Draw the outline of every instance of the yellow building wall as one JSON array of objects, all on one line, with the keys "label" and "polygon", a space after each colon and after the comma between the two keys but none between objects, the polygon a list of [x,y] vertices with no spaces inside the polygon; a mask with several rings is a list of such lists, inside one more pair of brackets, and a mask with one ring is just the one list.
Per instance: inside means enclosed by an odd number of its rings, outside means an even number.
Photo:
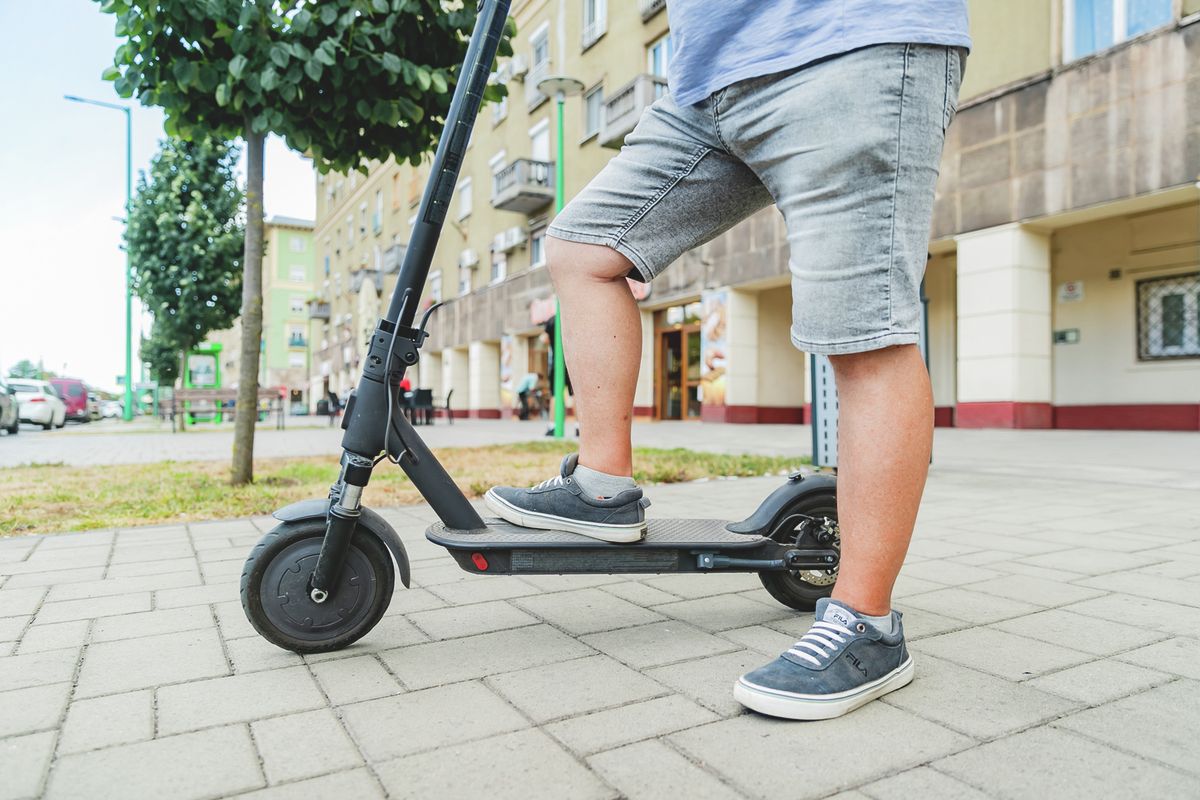
[{"label": "yellow building wall", "polygon": [[960,93],[960,102],[1017,80],[1046,71],[1053,65],[1057,48],[1055,44],[1059,0],[969,0],[970,33],[973,45]]},{"label": "yellow building wall", "polygon": [[[1055,405],[1134,404],[1139,403],[1195,403],[1200,401],[1200,359],[1138,362],[1137,352],[1136,282],[1142,279],[1200,271],[1200,205],[1193,204],[1160,211],[1088,223],[1056,232],[1053,239],[1054,330],[1079,329],[1080,342],[1053,346]],[[1057,302],[1057,287],[1067,281],[1083,281],[1084,295],[1080,302]],[[1120,270],[1120,278],[1110,278],[1111,270]]]},{"label": "yellow building wall", "polygon": [[935,407],[953,407],[957,401],[956,376],[957,372],[957,262],[955,254],[950,253],[933,257],[928,263],[925,276],[925,291],[928,298],[928,359]]},{"label": "yellow building wall", "polygon": [[1191,14],[1200,13],[1200,0],[1183,0],[1182,7],[1183,15],[1186,16]]},{"label": "yellow building wall", "polygon": [[792,302],[790,286],[785,285],[758,293],[758,344],[757,405],[761,407],[799,407],[805,403],[806,359],[792,344],[789,336],[792,317]]}]

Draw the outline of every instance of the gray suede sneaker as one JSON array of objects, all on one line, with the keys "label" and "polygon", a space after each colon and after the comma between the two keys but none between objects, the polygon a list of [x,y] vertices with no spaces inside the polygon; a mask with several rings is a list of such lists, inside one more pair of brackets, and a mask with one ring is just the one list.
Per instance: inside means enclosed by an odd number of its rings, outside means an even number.
[{"label": "gray suede sneaker", "polygon": [[485,503],[489,509],[503,519],[517,526],[546,530],[563,530],[615,543],[639,542],[646,534],[645,509],[649,505],[640,488],[629,489],[609,498],[595,498],[586,496],[572,475],[578,462],[578,454],[570,454],[563,459],[559,475],[528,489],[509,487],[494,487],[485,494]]},{"label": "gray suede sneaker", "polygon": [[868,623],[859,619],[852,610],[827,598],[817,600],[814,625],[794,646],[774,661],[741,677],[734,685],[734,698],[744,706],[765,715],[800,720],[819,720],[841,716],[883,695],[907,685],[913,678],[913,662],[905,646],[900,612],[893,611],[893,634],[885,635]]}]

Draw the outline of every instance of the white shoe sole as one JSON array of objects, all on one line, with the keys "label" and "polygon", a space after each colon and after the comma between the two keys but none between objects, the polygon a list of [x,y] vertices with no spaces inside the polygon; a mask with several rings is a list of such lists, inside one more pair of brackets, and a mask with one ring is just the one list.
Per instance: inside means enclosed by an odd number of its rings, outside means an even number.
[{"label": "white shoe sole", "polygon": [[633,543],[643,540],[647,528],[644,522],[624,525],[580,522],[554,516],[532,512],[518,508],[489,490],[485,495],[485,503],[490,510],[506,521],[517,526],[540,530],[566,531],[612,543]]},{"label": "white shoe sole", "polygon": [[768,716],[797,720],[821,720],[835,718],[850,712],[871,701],[905,686],[912,681],[914,674],[913,660],[910,656],[905,662],[883,677],[855,689],[831,695],[813,695],[785,692],[762,687],[740,678],[734,685],[734,698],[745,707]]}]

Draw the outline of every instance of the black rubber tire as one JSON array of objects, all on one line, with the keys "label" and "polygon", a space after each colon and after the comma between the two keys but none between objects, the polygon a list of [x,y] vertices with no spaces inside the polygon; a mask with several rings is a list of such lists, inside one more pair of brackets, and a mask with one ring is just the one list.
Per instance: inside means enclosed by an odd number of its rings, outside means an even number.
[{"label": "black rubber tire", "polygon": [[[800,611],[812,611],[819,599],[830,596],[834,587],[833,581],[823,586],[807,582],[794,572],[764,571],[758,573],[761,582],[769,594],[781,604]],[[818,492],[801,498],[796,504],[788,509],[788,515],[797,513],[826,516],[835,521],[837,520],[836,496],[834,492]],[[791,528],[776,533],[777,541],[785,542],[792,532]]]},{"label": "black rubber tire", "polygon": [[41,425],[44,431],[48,431],[53,429],[54,425],[53,421],[53,417],[51,417],[50,421]]},{"label": "black rubber tire", "polygon": [[12,426],[7,429],[8,435],[16,435],[19,433],[20,427],[19,421],[15,421]]},{"label": "black rubber tire", "polygon": [[[334,651],[348,646],[368,633],[382,618],[391,601],[395,580],[392,558],[386,546],[372,533],[356,530],[337,589],[319,606],[308,595],[307,580],[315,563],[325,531],[323,518],[294,523],[284,523],[271,530],[256,545],[245,563],[241,579],[241,597],[243,608],[250,623],[265,639],[284,649],[303,654]],[[312,614],[328,619],[318,630],[311,628]],[[340,599],[354,601],[348,609],[334,605]],[[264,607],[264,596],[283,602]],[[272,585],[277,587],[268,593],[263,589]],[[291,591],[280,594],[285,587]],[[332,614],[340,619],[329,619]]]}]

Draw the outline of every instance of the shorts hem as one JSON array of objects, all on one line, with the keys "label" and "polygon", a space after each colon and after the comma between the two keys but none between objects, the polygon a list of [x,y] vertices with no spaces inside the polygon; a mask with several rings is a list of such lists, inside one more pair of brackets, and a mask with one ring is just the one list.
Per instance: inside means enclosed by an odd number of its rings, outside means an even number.
[{"label": "shorts hem", "polygon": [[853,354],[873,351],[893,346],[919,344],[920,337],[918,333],[893,332],[865,338],[836,342],[817,343],[807,342],[791,333],[790,340],[795,347],[804,352],[820,355],[836,355]]},{"label": "shorts hem", "polygon": [[559,227],[552,224],[547,230],[547,234],[556,238],[579,243],[601,245],[615,250],[629,259],[640,277],[641,282],[648,283],[653,279],[656,273],[642,255],[623,241],[615,241],[612,237],[575,231]]}]

